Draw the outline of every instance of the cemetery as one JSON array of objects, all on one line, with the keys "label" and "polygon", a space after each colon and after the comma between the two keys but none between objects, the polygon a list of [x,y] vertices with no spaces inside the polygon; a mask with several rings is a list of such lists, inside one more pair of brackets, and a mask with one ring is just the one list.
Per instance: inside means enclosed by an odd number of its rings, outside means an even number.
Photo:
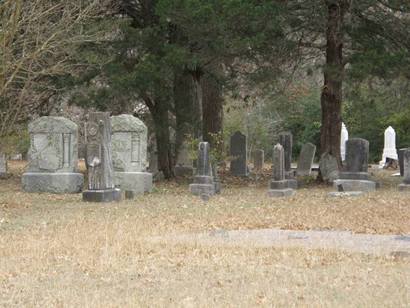
[{"label": "cemetery", "polygon": [[0,307],[232,307],[276,306],[351,307],[408,307],[410,303],[410,111],[410,7],[405,0],[394,4],[345,1],[279,1],[217,2],[197,1],[60,1],[54,6],[44,0],[1,2],[3,70],[0,111]]}]

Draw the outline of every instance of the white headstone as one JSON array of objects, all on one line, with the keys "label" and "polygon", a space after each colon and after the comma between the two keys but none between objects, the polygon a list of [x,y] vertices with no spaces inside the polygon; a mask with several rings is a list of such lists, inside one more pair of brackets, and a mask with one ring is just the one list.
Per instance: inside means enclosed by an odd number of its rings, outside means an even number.
[{"label": "white headstone", "polygon": [[341,137],[341,155],[342,161],[345,161],[346,155],[346,142],[349,138],[347,129],[345,124],[343,123],[342,122]]},{"label": "white headstone", "polygon": [[396,147],[396,134],[394,129],[390,126],[385,130],[384,137],[384,147],[382,156],[382,160],[379,164],[384,165],[385,163],[387,158],[398,160],[398,155]]}]

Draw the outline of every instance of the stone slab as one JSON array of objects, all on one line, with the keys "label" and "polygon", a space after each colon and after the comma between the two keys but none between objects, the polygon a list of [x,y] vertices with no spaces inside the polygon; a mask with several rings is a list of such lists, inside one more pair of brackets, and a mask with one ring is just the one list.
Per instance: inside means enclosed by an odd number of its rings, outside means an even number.
[{"label": "stone slab", "polygon": [[343,188],[342,192],[354,191],[358,191],[371,192],[376,190],[376,183],[372,181],[364,180],[355,180],[339,179],[335,181],[334,182],[334,186],[339,192],[339,185]]},{"label": "stone slab", "polygon": [[402,184],[398,185],[398,190],[402,192],[410,192],[410,184]]},{"label": "stone slab", "polygon": [[121,190],[119,189],[107,189],[105,190],[88,190],[83,192],[83,201],[87,202],[91,202],[104,203],[116,201],[121,201]]},{"label": "stone slab", "polygon": [[264,247],[287,248],[293,247],[307,249],[324,249],[357,253],[362,253],[370,255],[385,256],[397,256],[410,257],[410,234],[398,235],[357,234],[347,231],[326,231],[316,230],[305,231],[270,229],[244,230],[224,230],[219,229],[201,233],[193,234],[171,234],[167,236],[158,236],[147,239],[152,242],[182,244],[203,245],[219,247],[244,247],[249,248]]},{"label": "stone slab", "polygon": [[200,196],[205,195],[206,195],[210,196],[215,194],[215,187],[214,183],[210,184],[190,184],[189,187],[190,192],[194,195]]},{"label": "stone slab", "polygon": [[340,177],[338,178],[342,179],[359,180],[369,180],[369,173],[367,172],[341,172],[339,173]]},{"label": "stone slab", "polygon": [[289,197],[295,194],[295,190],[290,188],[285,188],[287,189],[272,189],[268,190],[268,196],[271,197],[275,198],[280,197]]},{"label": "stone slab", "polygon": [[270,189],[274,190],[279,189],[285,189],[289,188],[289,180],[275,181],[272,180],[270,183]]},{"label": "stone slab", "polygon": [[331,197],[357,197],[361,196],[365,194],[365,192],[361,191],[349,191],[345,192],[332,192],[328,193],[328,196]]},{"label": "stone slab", "polygon": [[44,192],[60,194],[69,193],[80,193],[83,187],[84,179],[83,174],[79,173],[34,173],[29,172],[23,174],[22,179],[22,187],[24,191],[29,192]]},{"label": "stone slab", "polygon": [[128,191],[132,191],[136,193],[136,194],[140,194],[146,192],[151,192],[153,185],[153,177],[151,173],[145,172],[114,172],[114,180],[115,186],[120,188],[121,190]]}]

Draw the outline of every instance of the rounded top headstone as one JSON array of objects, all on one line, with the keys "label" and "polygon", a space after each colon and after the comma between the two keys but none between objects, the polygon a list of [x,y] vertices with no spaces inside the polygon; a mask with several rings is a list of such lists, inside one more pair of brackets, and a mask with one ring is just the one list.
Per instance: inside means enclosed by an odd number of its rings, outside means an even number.
[{"label": "rounded top headstone", "polygon": [[137,132],[141,133],[143,132],[147,132],[147,128],[145,124],[138,118],[128,114],[122,114],[124,115],[112,116],[111,119],[111,128],[113,133],[116,132]]},{"label": "rounded top headstone", "polygon": [[78,129],[77,124],[72,121],[68,119],[63,117],[47,116],[43,116],[29,123],[28,128],[29,133],[34,133],[32,134],[39,133],[75,133]]}]

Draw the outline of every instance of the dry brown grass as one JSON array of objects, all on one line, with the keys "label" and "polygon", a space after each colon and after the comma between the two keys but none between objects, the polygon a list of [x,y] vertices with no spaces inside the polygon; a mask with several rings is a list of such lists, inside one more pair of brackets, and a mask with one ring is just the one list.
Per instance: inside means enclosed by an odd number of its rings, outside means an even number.
[{"label": "dry brown grass", "polygon": [[405,307],[410,305],[410,262],[409,258],[377,257],[331,251],[308,251],[300,249],[205,247],[190,245],[155,244],[146,240],[149,236],[183,232],[197,232],[213,229],[246,229],[276,227],[287,229],[334,229],[368,233],[410,234],[410,195],[397,193],[388,186],[369,196],[353,199],[331,199],[326,197],[327,188],[315,187],[298,191],[296,196],[285,201],[266,198],[266,183],[242,183],[242,187],[230,182],[222,194],[205,203],[189,195],[186,185],[173,183],[159,184],[153,194],[115,204],[82,204],[80,195],[59,196],[46,194],[26,194],[21,191],[18,176],[5,181],[1,181],[0,194],[0,306],[35,306],[39,307],[60,306],[116,307],[133,306],[256,306],[338,306],[371,307],[378,306]]}]

